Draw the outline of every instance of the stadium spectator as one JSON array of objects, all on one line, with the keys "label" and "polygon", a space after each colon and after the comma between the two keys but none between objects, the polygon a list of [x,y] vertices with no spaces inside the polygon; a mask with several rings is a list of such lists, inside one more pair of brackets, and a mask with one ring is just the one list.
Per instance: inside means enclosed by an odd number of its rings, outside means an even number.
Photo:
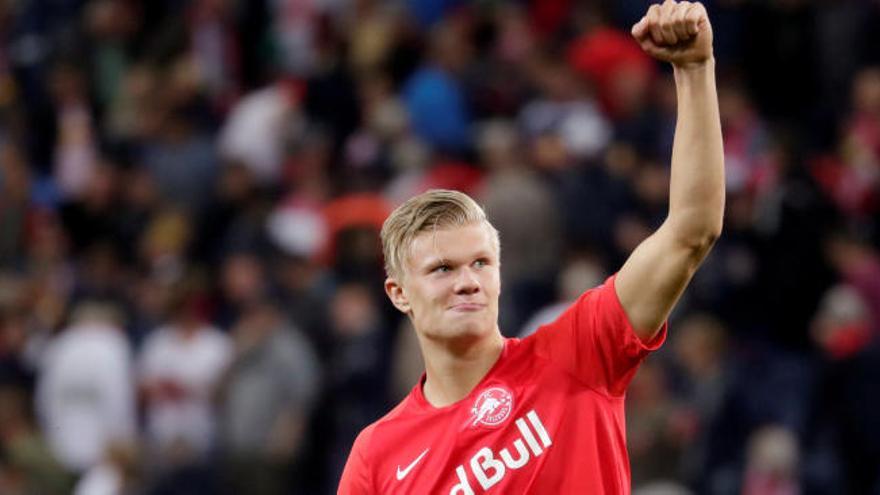
[{"label": "stadium spectator", "polygon": [[273,304],[263,302],[250,307],[240,317],[231,330],[235,345],[235,355],[219,387],[220,405],[220,442],[228,460],[225,477],[234,493],[279,494],[288,492],[287,486],[300,480],[290,474],[301,456],[308,455],[304,449],[308,419],[315,406],[320,383],[320,369],[317,357],[305,337],[285,320],[282,312]]},{"label": "stadium spectator", "polygon": [[212,397],[232,356],[232,344],[229,337],[205,320],[202,295],[199,291],[198,280],[185,278],[174,288],[176,292],[169,304],[169,319],[147,337],[138,357],[138,382],[142,393],[146,425],[145,441],[148,454],[159,470],[169,470],[201,463],[216,445],[216,412]]},{"label": "stadium spectator", "polygon": [[81,474],[98,463],[111,442],[134,439],[136,434],[135,397],[132,354],[122,328],[124,324],[119,308],[106,303],[86,301],[75,306],[71,314],[70,325],[50,341],[43,356],[36,391],[36,405],[42,427],[52,452],[65,468],[74,473]]}]

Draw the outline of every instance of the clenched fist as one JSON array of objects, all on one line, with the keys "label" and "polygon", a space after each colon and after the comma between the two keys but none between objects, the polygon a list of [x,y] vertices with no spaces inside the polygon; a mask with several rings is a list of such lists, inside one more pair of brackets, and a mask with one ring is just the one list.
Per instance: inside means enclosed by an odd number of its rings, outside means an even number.
[{"label": "clenched fist", "polygon": [[665,3],[651,5],[645,16],[632,27],[632,35],[639,43],[644,51],[657,59],[668,62],[677,67],[688,67],[703,64],[712,58],[712,30],[705,7],[699,2],[665,0]]}]

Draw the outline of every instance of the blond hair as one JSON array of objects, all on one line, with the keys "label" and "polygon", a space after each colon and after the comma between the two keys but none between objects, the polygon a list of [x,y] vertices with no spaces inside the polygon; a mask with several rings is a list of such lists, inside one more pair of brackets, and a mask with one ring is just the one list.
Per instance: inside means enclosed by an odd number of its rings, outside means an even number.
[{"label": "blond hair", "polygon": [[458,191],[434,189],[411,198],[395,209],[384,222],[381,232],[381,238],[385,263],[385,270],[389,277],[397,278],[403,275],[403,267],[410,247],[416,236],[425,231],[470,225],[476,223],[484,223],[489,229],[496,252],[499,252],[500,246],[498,233],[488,220],[482,207],[467,195]]}]

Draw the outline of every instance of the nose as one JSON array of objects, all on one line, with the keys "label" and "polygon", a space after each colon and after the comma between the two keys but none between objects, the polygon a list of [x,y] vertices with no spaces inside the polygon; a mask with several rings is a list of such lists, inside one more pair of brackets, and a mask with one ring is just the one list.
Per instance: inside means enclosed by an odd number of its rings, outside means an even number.
[{"label": "nose", "polygon": [[480,283],[476,274],[469,268],[462,268],[459,272],[456,278],[454,288],[455,293],[467,295],[476,293],[480,291]]}]

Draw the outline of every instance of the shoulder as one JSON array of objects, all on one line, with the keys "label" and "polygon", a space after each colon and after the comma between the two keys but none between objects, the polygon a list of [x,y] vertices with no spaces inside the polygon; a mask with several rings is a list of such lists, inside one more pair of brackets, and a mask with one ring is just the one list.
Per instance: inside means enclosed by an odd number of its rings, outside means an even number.
[{"label": "shoulder", "polygon": [[383,416],[362,429],[355,442],[353,449],[357,448],[362,452],[367,453],[373,451],[376,446],[382,447],[386,443],[382,440],[390,437],[400,430],[402,424],[407,423],[414,418],[413,407],[413,392],[411,392],[392,409]]},{"label": "shoulder", "polygon": [[226,347],[231,345],[231,339],[227,334],[216,327],[211,325],[206,325],[199,333],[200,337],[207,345],[211,345],[217,347]]},{"label": "shoulder", "polygon": [[574,300],[567,303],[560,303],[549,308],[545,320],[538,325],[535,331],[549,329],[565,324],[579,313],[585,312],[589,313],[611,309],[616,309],[620,307],[619,299],[616,294],[615,285],[616,274],[609,277],[601,284],[586,290]]},{"label": "shoulder", "polygon": [[363,494],[374,493],[376,467],[377,459],[381,459],[381,447],[388,448],[387,432],[395,431],[394,425],[405,413],[408,397],[391,411],[378,420],[365,427],[357,436],[353,444],[340,480],[338,494]]},{"label": "shoulder", "polygon": [[233,346],[231,337],[221,330],[219,328],[208,325],[202,333],[203,337],[205,340],[205,345],[210,346],[215,352],[224,353],[232,351]]},{"label": "shoulder", "polygon": [[565,348],[575,345],[573,339],[578,337],[578,334],[596,326],[599,320],[605,315],[614,314],[620,306],[614,290],[614,276],[605,280],[603,284],[591,288],[585,291],[574,300],[566,303],[560,303],[548,309],[547,313],[542,316],[542,320],[536,321],[531,330],[524,332],[523,342],[527,342],[540,354],[544,354],[548,351],[547,346],[561,346]]},{"label": "shoulder", "polygon": [[376,424],[375,422],[365,428],[358,434],[351,449],[339,482],[338,494],[351,495],[369,494],[374,493],[374,474],[369,461],[370,457],[369,451]]},{"label": "shoulder", "polygon": [[158,347],[168,346],[171,342],[172,330],[168,325],[156,327],[148,334],[144,340],[143,347],[144,351],[153,350]]},{"label": "shoulder", "polygon": [[409,406],[412,399],[412,393],[408,395],[392,409],[383,416],[363,429],[361,435],[370,430],[369,436],[372,436],[377,429],[380,430],[387,428],[393,428],[398,421],[409,416]]},{"label": "shoulder", "polygon": [[360,431],[355,440],[352,447],[350,456],[358,456],[365,460],[369,457],[367,454],[369,452],[369,448],[372,442],[374,434],[379,423],[379,420],[367,426]]}]

